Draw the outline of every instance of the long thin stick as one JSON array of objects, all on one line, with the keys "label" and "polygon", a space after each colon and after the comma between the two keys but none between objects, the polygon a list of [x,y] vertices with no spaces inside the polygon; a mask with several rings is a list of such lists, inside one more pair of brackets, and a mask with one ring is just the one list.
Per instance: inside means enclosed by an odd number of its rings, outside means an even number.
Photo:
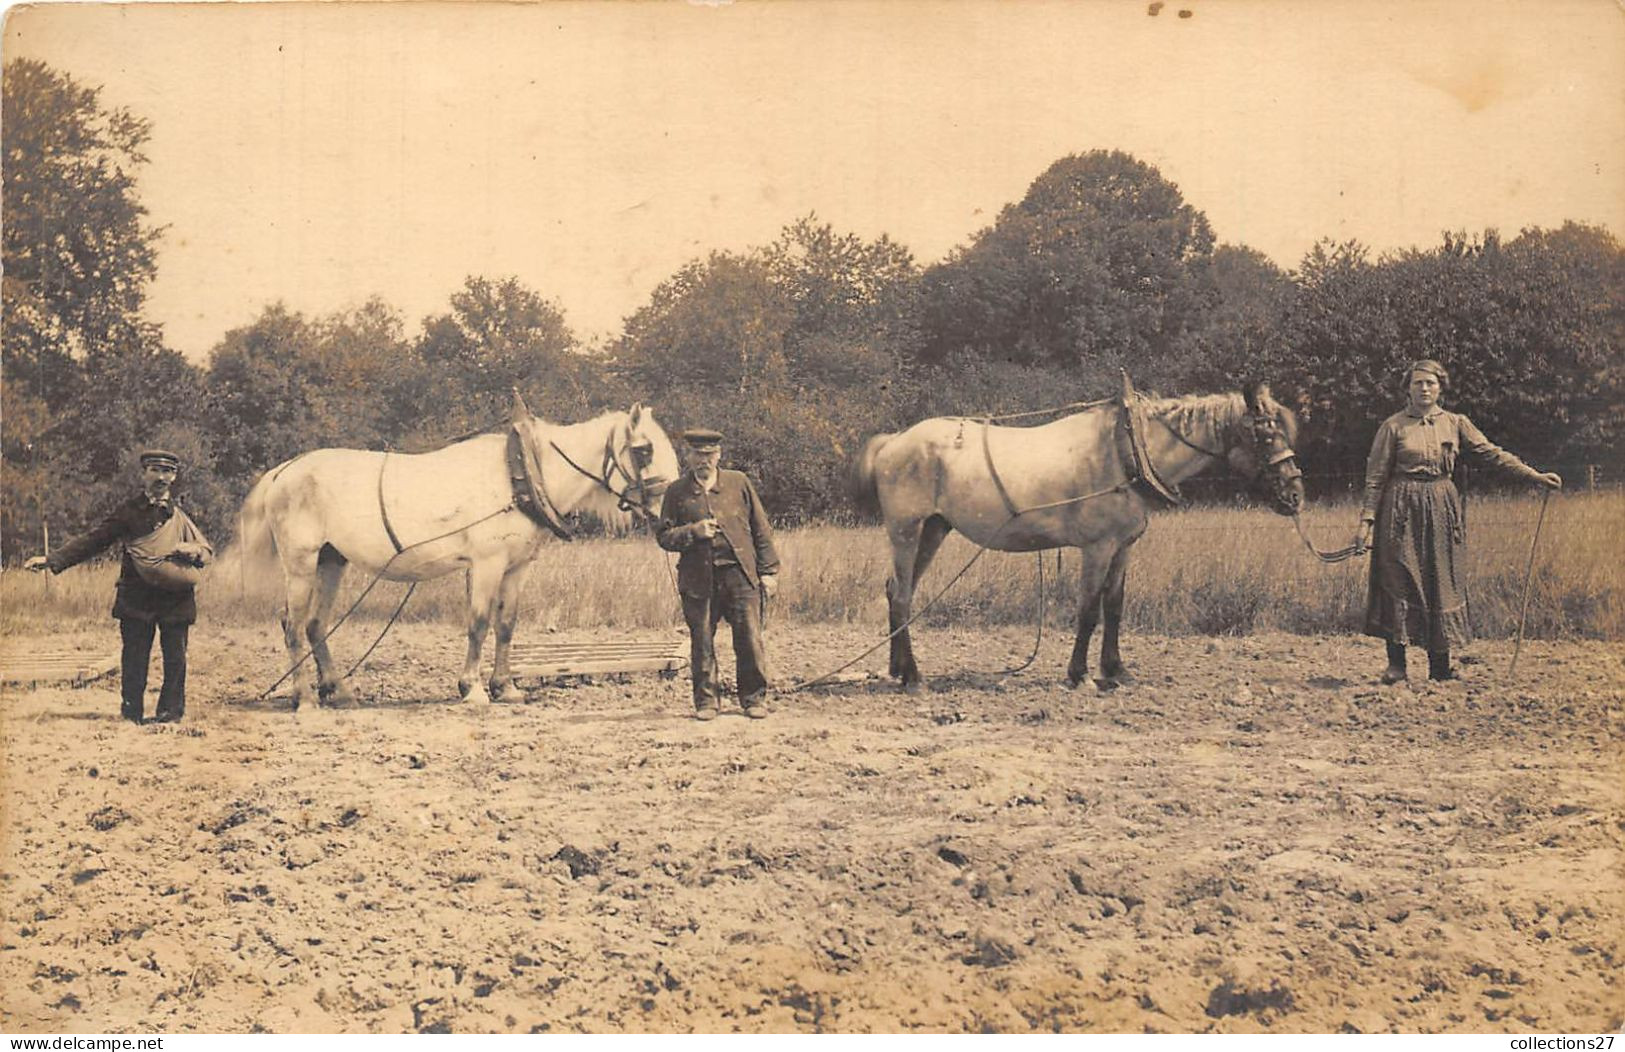
[{"label": "long thin stick", "polygon": [[1531,541],[1514,653],[1509,666],[1508,674],[1509,678],[1515,669],[1521,648],[1532,583],[1532,572],[1539,536],[1552,490],[1548,487],[1544,492],[1537,524]]}]

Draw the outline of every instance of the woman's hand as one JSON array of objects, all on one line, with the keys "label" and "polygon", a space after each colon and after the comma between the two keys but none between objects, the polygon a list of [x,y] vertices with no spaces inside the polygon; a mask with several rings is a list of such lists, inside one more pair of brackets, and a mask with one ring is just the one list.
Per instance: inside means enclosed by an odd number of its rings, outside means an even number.
[{"label": "woman's hand", "polygon": [[1373,523],[1369,521],[1362,521],[1355,531],[1353,542],[1357,554],[1362,554],[1369,548],[1373,532]]},{"label": "woman's hand", "polygon": [[1538,481],[1543,485],[1554,490],[1560,490],[1562,487],[1562,479],[1556,472],[1547,472],[1538,475]]}]

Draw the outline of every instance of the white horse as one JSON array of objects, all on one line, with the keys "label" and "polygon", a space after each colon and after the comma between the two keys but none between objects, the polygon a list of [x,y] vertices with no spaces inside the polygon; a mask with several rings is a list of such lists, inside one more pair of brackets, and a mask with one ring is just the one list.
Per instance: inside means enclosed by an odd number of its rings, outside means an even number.
[{"label": "white horse", "polygon": [[[558,517],[582,510],[606,518],[619,511],[655,517],[663,491],[679,473],[676,451],[651,412],[640,405],[572,425],[553,425],[531,416],[517,399],[513,426],[529,456],[529,489],[505,433],[483,434],[425,454],[405,454],[325,448],[304,453],[265,473],[248,495],[240,512],[239,535],[246,567],[279,557],[286,585],[282,624],[291,665],[301,661],[304,638],[316,660],[318,700],[335,706],[354,704],[353,695],[335,668],[324,635],[338,587],[349,565],[391,581],[424,581],[461,569],[467,570],[467,655],[458,686],[463,701],[523,700],[508,665],[523,572],[539,552],[548,529],[563,533]],[[491,624],[497,625],[494,664],[488,689],[478,681],[483,640]],[[304,699],[301,677],[295,679],[294,708]],[[546,528],[526,511],[527,506],[554,524]]]}]

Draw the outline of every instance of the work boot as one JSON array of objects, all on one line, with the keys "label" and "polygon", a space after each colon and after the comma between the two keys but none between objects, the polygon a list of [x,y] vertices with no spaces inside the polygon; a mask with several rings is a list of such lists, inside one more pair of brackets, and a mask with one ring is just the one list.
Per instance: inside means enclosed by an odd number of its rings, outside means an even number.
[{"label": "work boot", "polygon": [[695,712],[695,719],[699,721],[710,721],[716,719],[720,712],[715,704],[698,706]]},{"label": "work boot", "polygon": [[742,706],[744,715],[752,719],[764,719],[768,716],[770,711],[765,698],[746,699]]},{"label": "work boot", "polygon": [[1447,681],[1459,678],[1456,672],[1451,666],[1449,650],[1443,651],[1430,651],[1428,656],[1429,660],[1429,679],[1435,681]]}]

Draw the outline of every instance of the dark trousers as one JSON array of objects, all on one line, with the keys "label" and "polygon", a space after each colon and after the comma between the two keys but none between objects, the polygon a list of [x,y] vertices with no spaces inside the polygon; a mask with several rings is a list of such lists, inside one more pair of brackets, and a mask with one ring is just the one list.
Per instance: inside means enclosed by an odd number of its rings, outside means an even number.
[{"label": "dark trousers", "polygon": [[714,636],[719,621],[726,619],[731,626],[736,657],[736,683],[741,704],[748,706],[760,699],[767,690],[765,651],[762,638],[761,603],[758,590],[752,586],[738,566],[715,567],[709,596],[682,595],[684,617],[691,636],[691,664],[695,708],[717,708],[719,701]]},{"label": "dark trousers", "polygon": [[163,678],[156,714],[161,718],[178,719],[184,714],[189,625],[182,623],[161,623],[131,618],[120,619],[122,642],[122,670],[121,674],[122,714],[127,720],[142,720],[150,657],[155,631],[159,635],[162,656]]}]

